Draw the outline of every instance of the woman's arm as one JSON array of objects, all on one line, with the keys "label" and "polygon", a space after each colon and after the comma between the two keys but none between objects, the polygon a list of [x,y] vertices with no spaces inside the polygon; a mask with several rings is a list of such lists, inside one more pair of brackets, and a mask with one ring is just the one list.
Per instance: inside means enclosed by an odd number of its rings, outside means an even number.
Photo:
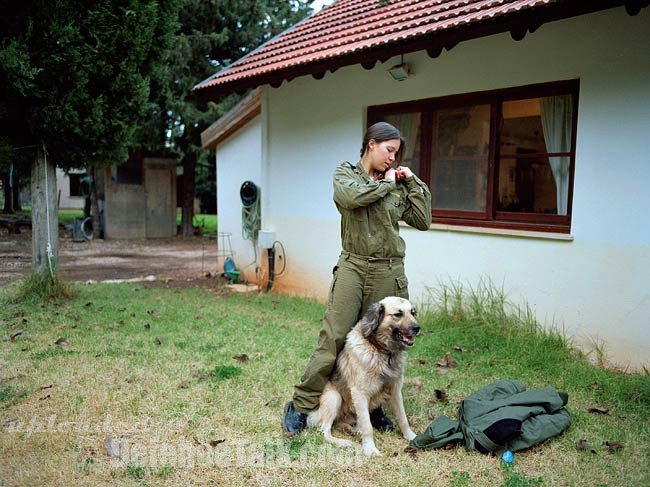
[{"label": "woman's arm", "polygon": [[425,230],[429,229],[431,222],[431,195],[428,187],[407,168],[403,168],[402,172],[403,176],[402,182],[407,186],[407,202],[406,209],[402,218],[406,223],[420,230]]},{"label": "woman's arm", "polygon": [[394,169],[388,170],[392,172],[392,180],[387,172],[387,178],[382,180],[362,182],[355,173],[354,167],[348,163],[343,163],[335,170],[334,177],[334,193],[333,198],[336,204],[345,209],[353,209],[366,206],[382,198],[395,189],[396,187],[394,179]]}]

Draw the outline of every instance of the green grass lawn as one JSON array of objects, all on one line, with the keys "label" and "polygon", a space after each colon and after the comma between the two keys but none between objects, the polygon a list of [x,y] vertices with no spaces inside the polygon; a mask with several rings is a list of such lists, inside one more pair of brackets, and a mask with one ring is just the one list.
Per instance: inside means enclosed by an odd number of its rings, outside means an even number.
[{"label": "green grass lawn", "polygon": [[[573,426],[562,435],[526,452],[516,452],[514,464],[507,469],[499,459],[458,448],[408,453],[406,440],[396,433],[376,433],[376,443],[384,457],[367,460],[356,451],[337,450],[324,443],[319,432],[310,431],[285,441],[280,425],[282,409],[313,350],[325,307],[315,301],[270,294],[230,294],[215,284],[214,288],[176,289],[160,284],[76,286],[74,298],[59,303],[14,302],[15,287],[0,289],[0,329],[6,339],[0,343],[0,485],[160,485],[478,485],[577,485],[592,486],[649,485],[650,379],[647,373],[629,374],[592,366],[558,334],[541,332],[530,313],[511,311],[498,291],[465,292],[443,288],[420,307],[423,331],[409,355],[404,393],[406,411],[415,432],[423,432],[435,414],[455,417],[458,404],[465,396],[498,378],[520,379],[531,389],[551,385],[568,392]],[[436,363],[448,353],[457,361],[456,367],[441,368]],[[625,447],[610,454],[602,443],[609,440],[622,443]],[[575,447],[584,438],[596,453]],[[447,392],[447,401],[436,400],[436,389]],[[597,407],[606,414],[588,412]]]},{"label": "green grass lawn", "polygon": [[[195,214],[193,220],[193,225],[201,229],[201,234],[206,235],[217,235],[217,215],[199,214]],[[177,225],[181,225],[182,216],[179,210],[177,217]]]},{"label": "green grass lawn", "polygon": [[[217,235],[217,215],[198,214],[194,216],[193,225],[201,229],[201,233],[205,235]],[[83,209],[65,209],[63,210],[59,210],[59,223],[72,224],[75,218],[83,218]],[[13,214],[4,216],[16,218],[30,218],[31,214],[31,207],[25,207],[22,212],[17,212]],[[177,225],[181,225],[181,215],[179,211],[177,218]]]}]

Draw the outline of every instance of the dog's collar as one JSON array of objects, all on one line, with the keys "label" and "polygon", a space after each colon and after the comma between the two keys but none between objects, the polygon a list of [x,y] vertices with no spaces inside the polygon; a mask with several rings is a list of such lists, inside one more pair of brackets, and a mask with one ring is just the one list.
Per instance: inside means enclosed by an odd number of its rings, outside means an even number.
[{"label": "dog's collar", "polygon": [[392,357],[392,352],[385,347],[385,346],[380,343],[373,337],[369,337],[368,340],[370,344],[371,344],[381,353],[388,355],[388,363],[390,366],[390,364]]}]

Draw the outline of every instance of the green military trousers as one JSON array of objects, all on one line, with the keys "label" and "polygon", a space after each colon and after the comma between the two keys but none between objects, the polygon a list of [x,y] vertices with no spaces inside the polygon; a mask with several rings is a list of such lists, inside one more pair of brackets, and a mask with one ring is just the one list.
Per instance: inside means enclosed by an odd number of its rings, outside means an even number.
[{"label": "green military trousers", "polygon": [[295,409],[306,414],[319,406],[319,399],[332,371],[338,353],[344,345],[346,336],[370,305],[388,296],[398,296],[408,299],[408,282],[405,276],[402,258],[370,258],[343,251],[333,272],[333,277],[329,293],[327,307],[316,348],[301,379],[301,383],[295,386],[293,400]]}]

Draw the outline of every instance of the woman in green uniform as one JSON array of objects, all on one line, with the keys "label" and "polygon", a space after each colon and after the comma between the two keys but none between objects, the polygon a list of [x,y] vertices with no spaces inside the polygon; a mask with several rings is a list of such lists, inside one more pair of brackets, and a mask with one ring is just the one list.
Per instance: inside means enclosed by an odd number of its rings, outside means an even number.
[{"label": "woman in green uniform", "polygon": [[[285,404],[283,426],[288,434],[297,434],[305,427],[307,414],[318,408],[320,396],[332,371],[337,354],[343,346],[347,334],[371,304],[391,295],[408,298],[408,282],[404,272],[405,241],[399,235],[399,220],[421,230],[428,230],[431,220],[431,197],[427,185],[417,178],[408,167],[391,167],[395,160],[399,162],[404,151],[404,141],[399,131],[388,123],[380,122],[371,126],[366,132],[361,149],[361,160],[355,165],[344,161],[334,172],[334,201],[341,216],[341,229],[342,251],[334,270],[325,314],[317,346],[299,383],[295,386],[293,400]],[[379,408],[371,413],[372,425],[383,430],[392,429],[392,423]]]}]

